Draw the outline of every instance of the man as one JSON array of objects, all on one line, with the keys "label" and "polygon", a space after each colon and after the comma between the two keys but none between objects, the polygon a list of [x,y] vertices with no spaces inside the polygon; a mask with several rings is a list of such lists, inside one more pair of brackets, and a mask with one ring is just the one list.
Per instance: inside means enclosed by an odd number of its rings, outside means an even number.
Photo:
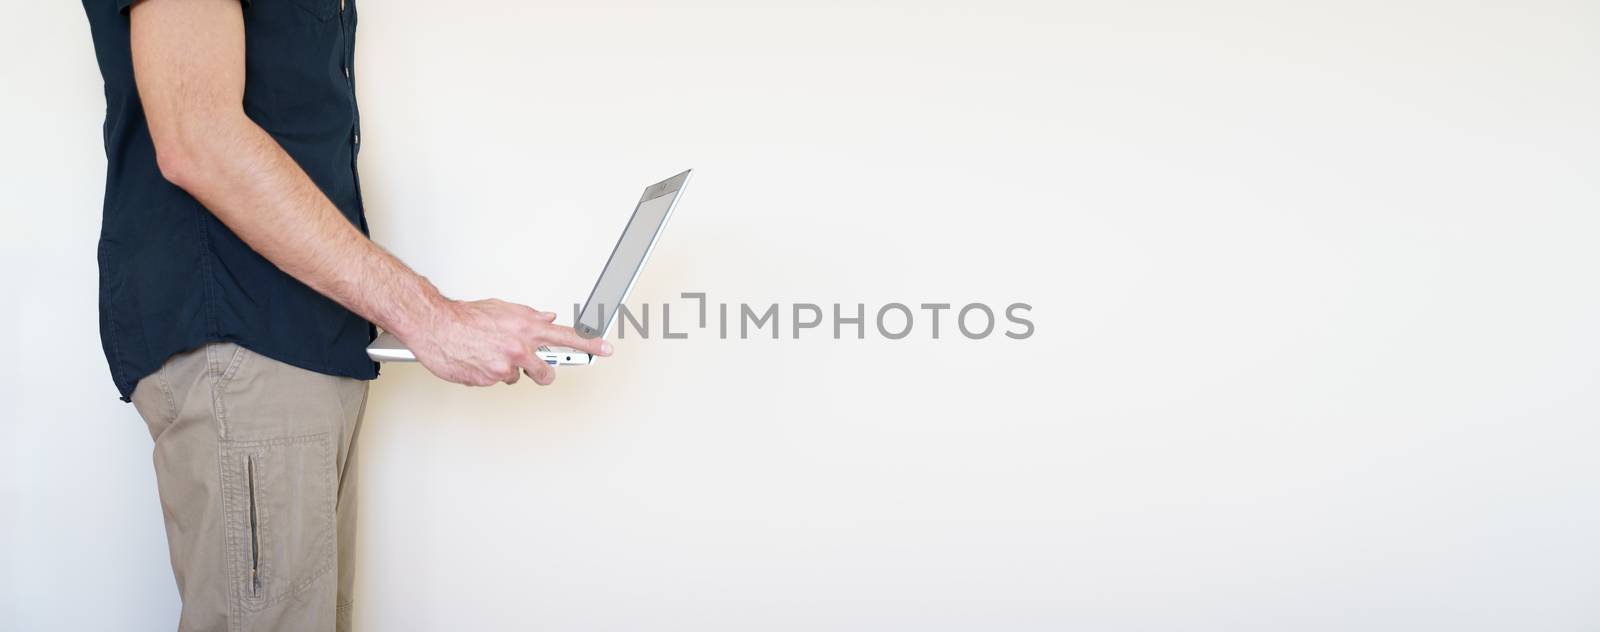
[{"label": "man", "polygon": [[361,132],[354,90],[355,0],[83,0],[105,85],[108,170],[100,247],[102,339],[114,382],[148,424],[173,567],[183,604],[180,630],[320,630],[349,628],[355,507],[356,440],[369,380],[378,369],[364,354],[376,324],[399,335],[428,370],[449,381],[478,386],[515,382],[523,371],[541,385],[552,382],[555,372],[534,354],[538,345],[564,345],[607,356],[610,346],[552,323],[555,314],[495,300],[462,303],[444,298],[428,281],[368,240],[356,164]]}]

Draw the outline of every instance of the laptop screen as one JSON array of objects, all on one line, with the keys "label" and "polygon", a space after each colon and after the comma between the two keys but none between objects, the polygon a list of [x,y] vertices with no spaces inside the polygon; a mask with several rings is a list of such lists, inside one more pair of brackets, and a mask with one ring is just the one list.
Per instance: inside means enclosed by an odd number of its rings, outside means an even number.
[{"label": "laptop screen", "polygon": [[686,171],[647,188],[611,255],[580,315],[575,326],[579,333],[587,337],[604,336],[616,317],[617,307],[623,303],[669,215],[690,173]]}]

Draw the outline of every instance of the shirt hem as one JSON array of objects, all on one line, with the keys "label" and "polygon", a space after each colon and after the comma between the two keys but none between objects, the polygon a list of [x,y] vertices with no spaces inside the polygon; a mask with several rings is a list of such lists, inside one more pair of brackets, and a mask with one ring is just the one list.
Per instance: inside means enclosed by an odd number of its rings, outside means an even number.
[{"label": "shirt hem", "polygon": [[370,360],[370,371],[362,371],[337,368],[303,360],[263,349],[251,341],[235,336],[215,335],[205,337],[183,347],[163,357],[155,369],[141,374],[126,383],[118,383],[119,399],[124,402],[131,402],[131,397],[139,382],[155,372],[174,356],[213,343],[231,343],[236,344],[262,356],[299,368],[321,374],[337,377],[347,377],[364,381],[374,380],[379,374],[379,364]]}]

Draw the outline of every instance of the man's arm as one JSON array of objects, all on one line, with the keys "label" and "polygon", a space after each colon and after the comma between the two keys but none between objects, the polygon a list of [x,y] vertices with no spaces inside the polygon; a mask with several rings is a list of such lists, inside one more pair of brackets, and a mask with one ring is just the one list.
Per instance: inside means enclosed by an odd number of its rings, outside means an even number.
[{"label": "man's arm", "polygon": [[130,13],[132,57],[136,82],[163,175],[200,201],[248,245],[291,276],[400,337],[430,371],[447,380],[474,385],[516,381],[522,369],[543,385],[554,379],[554,370],[538,358],[534,350],[544,344],[568,346],[604,356],[610,346],[597,339],[583,339],[569,328],[552,324],[555,314],[499,301],[457,302],[443,297],[434,286],[354,228],[273,138],[245,115],[243,108],[245,40],[239,0],[143,0]]}]

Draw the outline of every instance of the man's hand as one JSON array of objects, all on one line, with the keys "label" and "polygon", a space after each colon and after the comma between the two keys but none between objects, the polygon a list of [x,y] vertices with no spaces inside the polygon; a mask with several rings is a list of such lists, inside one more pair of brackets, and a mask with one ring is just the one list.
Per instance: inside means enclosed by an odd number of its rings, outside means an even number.
[{"label": "man's hand", "polygon": [[599,339],[583,339],[572,328],[554,324],[555,313],[538,311],[522,305],[492,299],[472,302],[444,301],[439,303],[432,319],[417,330],[396,333],[425,367],[437,376],[448,381],[475,386],[488,386],[498,382],[515,383],[524,370],[539,384],[548,386],[555,378],[555,368],[537,356],[536,349],[542,345],[563,346],[602,356],[611,355],[611,345]]}]

